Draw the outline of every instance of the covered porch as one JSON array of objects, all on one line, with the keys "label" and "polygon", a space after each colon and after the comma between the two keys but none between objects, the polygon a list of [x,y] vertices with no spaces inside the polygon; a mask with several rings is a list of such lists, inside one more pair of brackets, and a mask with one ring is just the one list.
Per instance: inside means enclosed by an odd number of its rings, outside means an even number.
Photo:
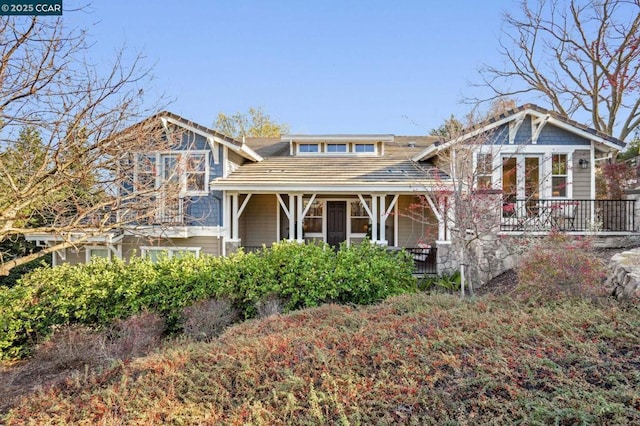
[{"label": "covered porch", "polygon": [[636,217],[636,199],[611,200],[607,199],[518,199],[508,202],[502,202],[501,231],[508,232],[535,232],[546,233],[555,230],[580,234],[587,233],[595,233],[605,235],[624,235],[638,232]]},{"label": "covered porch", "polygon": [[[241,248],[248,252],[271,246],[274,242],[285,240],[305,243],[318,241],[326,243],[336,248],[341,244],[359,244],[366,240],[372,243],[394,249],[404,248],[413,254],[416,265],[416,272],[423,274],[437,274],[437,246],[449,240],[447,220],[439,214],[435,204],[431,207],[427,203],[422,209],[422,220],[416,220],[415,213],[406,214],[412,205],[421,202],[414,193],[356,193],[318,192],[312,193],[274,193],[256,192],[252,193],[230,192],[225,194],[226,214],[225,221],[227,254]],[[435,198],[421,195],[432,203]]]}]

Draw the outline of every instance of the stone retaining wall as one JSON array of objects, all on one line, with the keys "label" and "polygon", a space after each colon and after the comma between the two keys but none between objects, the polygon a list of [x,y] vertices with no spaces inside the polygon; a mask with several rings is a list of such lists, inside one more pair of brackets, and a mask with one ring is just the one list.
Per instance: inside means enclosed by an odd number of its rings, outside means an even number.
[{"label": "stone retaining wall", "polygon": [[627,299],[640,301],[640,249],[632,249],[614,255],[611,259],[609,265],[609,276],[605,285],[610,290],[612,295],[618,299]]}]

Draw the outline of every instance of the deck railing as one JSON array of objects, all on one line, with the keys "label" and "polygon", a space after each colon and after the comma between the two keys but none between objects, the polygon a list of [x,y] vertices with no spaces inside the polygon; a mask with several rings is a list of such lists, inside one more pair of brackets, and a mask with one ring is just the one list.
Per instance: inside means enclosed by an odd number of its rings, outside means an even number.
[{"label": "deck railing", "polygon": [[505,201],[502,207],[501,231],[520,231],[547,232],[553,230],[576,232],[636,232],[635,213],[635,200],[609,200],[575,199],[570,200],[554,199],[529,199],[525,200]]},{"label": "deck railing", "polygon": [[415,267],[414,272],[419,275],[437,275],[437,248],[433,247],[422,247],[406,248],[403,249],[412,255]]}]

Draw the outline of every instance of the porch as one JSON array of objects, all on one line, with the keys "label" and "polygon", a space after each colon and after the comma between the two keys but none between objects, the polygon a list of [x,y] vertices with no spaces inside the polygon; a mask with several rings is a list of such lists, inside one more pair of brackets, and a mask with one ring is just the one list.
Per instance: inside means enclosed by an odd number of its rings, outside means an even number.
[{"label": "porch", "polygon": [[[412,256],[414,263],[414,274],[418,276],[433,275],[438,275],[437,260],[437,247],[390,247],[389,249],[394,251],[401,250],[405,250]],[[242,246],[243,253],[254,253],[264,249],[269,249],[265,246]]]},{"label": "porch", "polygon": [[557,199],[519,199],[511,201],[504,201],[502,205],[501,232],[538,232],[545,233],[554,230],[579,233],[626,234],[638,232],[636,221],[636,200]]}]

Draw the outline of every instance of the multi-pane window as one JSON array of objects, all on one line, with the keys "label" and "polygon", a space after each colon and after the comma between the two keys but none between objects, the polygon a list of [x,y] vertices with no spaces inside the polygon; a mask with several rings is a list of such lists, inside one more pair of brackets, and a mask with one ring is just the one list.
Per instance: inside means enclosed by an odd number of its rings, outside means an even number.
[{"label": "multi-pane window", "polygon": [[319,152],[319,145],[317,144],[299,144],[298,148],[300,153],[315,153]]},{"label": "multi-pane window", "polygon": [[86,257],[87,262],[91,260],[93,258],[98,258],[111,259],[111,255],[109,249],[105,247],[86,247]]},{"label": "multi-pane window", "polygon": [[135,177],[135,191],[152,191],[161,187],[175,188],[178,192],[197,195],[205,194],[208,190],[208,156],[206,152],[172,152],[166,153],[139,154],[136,158]]},{"label": "multi-pane window", "polygon": [[364,234],[369,233],[370,219],[366,210],[364,206],[361,201],[351,202],[351,209],[350,213],[351,221],[351,233],[358,234]]},{"label": "multi-pane window", "polygon": [[186,161],[186,192],[199,192],[206,191],[206,180],[207,166],[206,162],[207,156],[203,153],[194,154],[188,155]]},{"label": "multi-pane window", "polygon": [[188,255],[192,255],[195,257],[199,257],[200,251],[201,249],[198,247],[141,247],[141,252],[142,256],[148,258],[154,263],[155,263],[164,258],[178,258],[183,257]]},{"label": "multi-pane window", "polygon": [[481,153],[477,155],[477,165],[476,169],[477,187],[480,189],[487,189],[492,187],[492,175],[493,171],[492,160],[492,155],[490,154]]},{"label": "multi-pane window", "polygon": [[323,217],[323,203],[315,199],[313,203],[310,207],[305,217],[303,227],[306,234],[316,233],[321,234],[323,226],[322,227]]},{"label": "multi-pane window", "polygon": [[355,152],[358,153],[374,153],[375,151],[375,145],[373,144],[355,144]]},{"label": "multi-pane window", "polygon": [[136,159],[135,189],[135,190],[140,192],[145,191],[154,190],[156,186],[156,174],[157,176],[156,158],[155,154],[139,154]]},{"label": "multi-pane window", "polygon": [[331,153],[343,153],[347,152],[347,145],[345,144],[327,144],[326,147],[326,152]]},{"label": "multi-pane window", "polygon": [[313,154],[317,154],[321,155],[326,154],[338,154],[336,153],[352,155],[361,154],[374,154],[378,153],[378,149],[376,143],[368,143],[350,142],[340,143],[321,142],[317,143],[297,143],[295,149],[297,154],[306,155]]},{"label": "multi-pane window", "polygon": [[568,168],[568,161],[567,154],[552,154],[552,196],[557,197],[567,197]]}]

